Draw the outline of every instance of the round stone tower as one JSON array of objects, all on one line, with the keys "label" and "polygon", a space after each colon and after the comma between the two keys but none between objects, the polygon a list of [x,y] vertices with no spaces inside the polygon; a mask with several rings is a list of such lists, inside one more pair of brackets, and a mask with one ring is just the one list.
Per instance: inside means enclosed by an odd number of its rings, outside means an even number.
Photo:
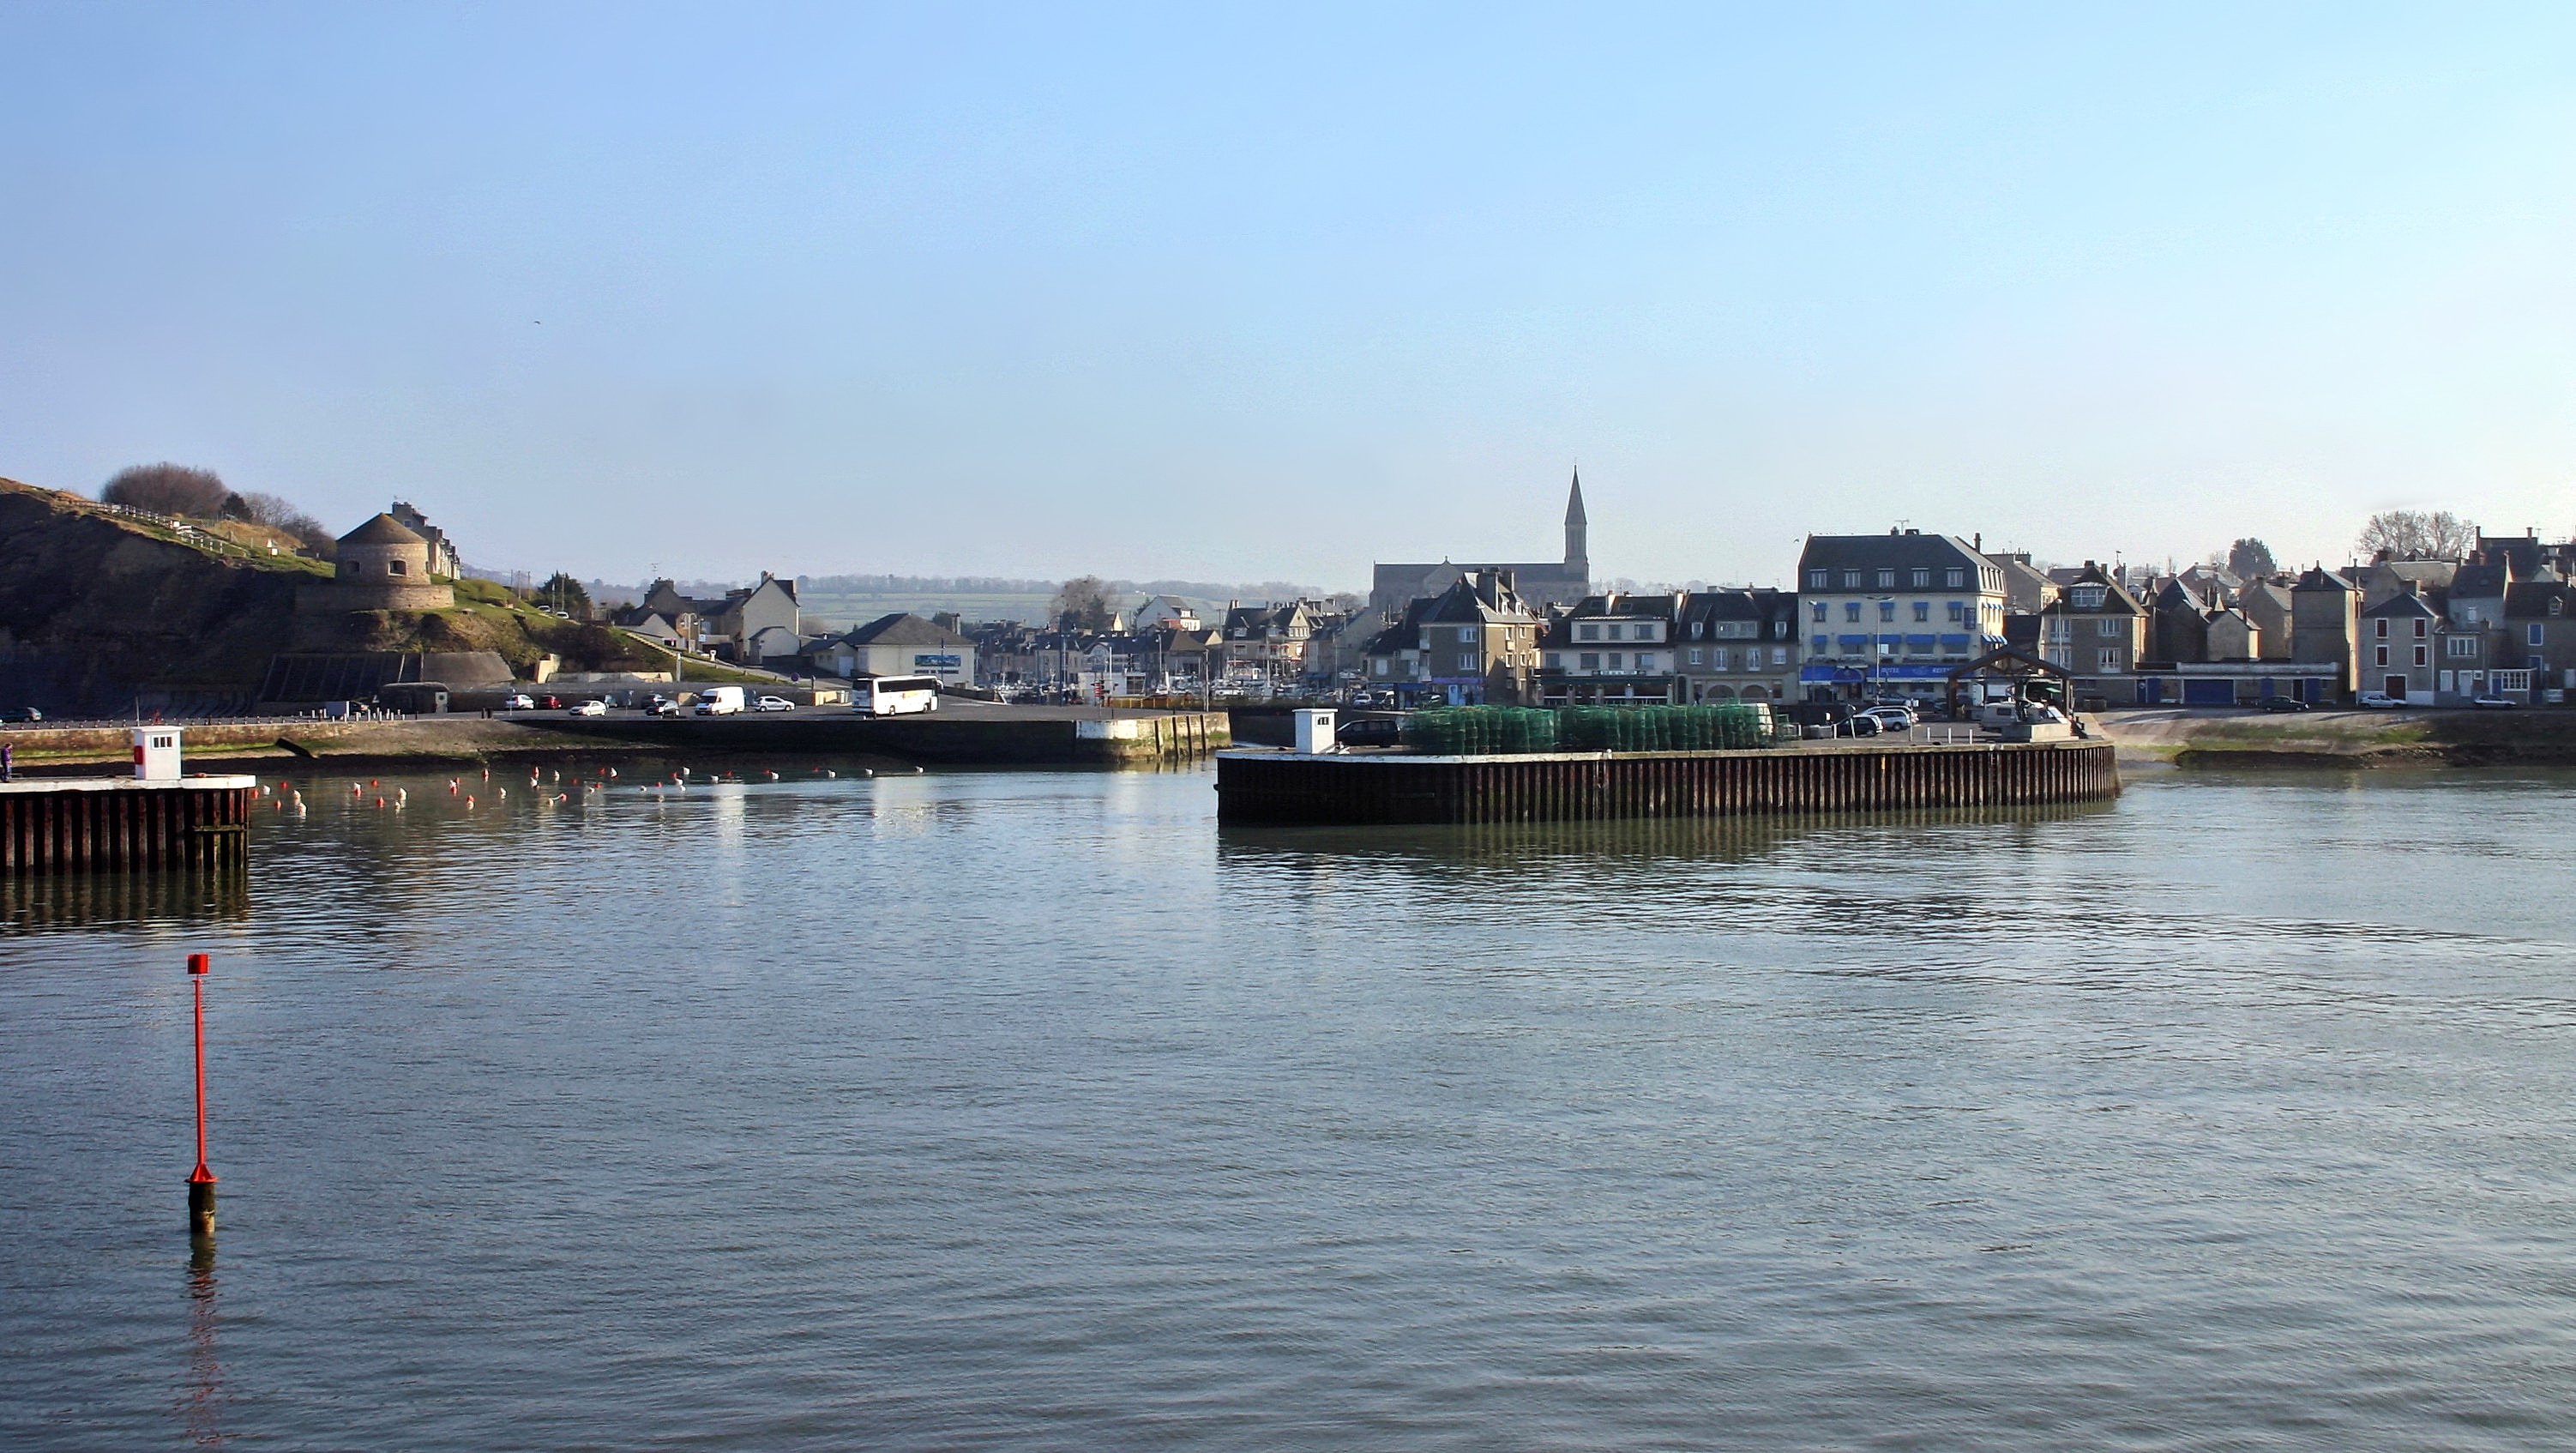
[{"label": "round stone tower", "polygon": [[337,577],[330,585],[306,587],[299,592],[298,609],[310,613],[373,610],[428,611],[454,607],[453,585],[430,576],[430,542],[386,513],[380,513],[337,541]]}]

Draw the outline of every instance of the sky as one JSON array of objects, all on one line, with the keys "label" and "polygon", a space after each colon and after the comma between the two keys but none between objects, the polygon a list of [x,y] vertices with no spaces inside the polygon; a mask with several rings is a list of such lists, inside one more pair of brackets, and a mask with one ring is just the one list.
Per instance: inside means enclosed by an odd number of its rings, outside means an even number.
[{"label": "sky", "polygon": [[2341,561],[2372,511],[2447,507],[2497,530],[2576,531],[2576,7],[2488,5],[908,5],[48,5],[0,7],[0,476],[91,493],[122,465],[177,459],[351,527],[396,497],[418,504],[480,564],[620,579],[868,572],[1366,582],[1371,560],[1553,558],[1568,473],[1582,467],[1596,577],[1785,584],[1804,535],[1921,527],[2057,560],[2198,558],[2252,534],[2286,562]]}]

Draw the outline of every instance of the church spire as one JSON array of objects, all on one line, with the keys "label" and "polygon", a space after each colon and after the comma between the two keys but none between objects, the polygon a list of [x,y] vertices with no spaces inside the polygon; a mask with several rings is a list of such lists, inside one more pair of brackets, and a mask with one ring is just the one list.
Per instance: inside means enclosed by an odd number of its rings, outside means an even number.
[{"label": "church spire", "polygon": [[1589,579],[1587,518],[1582,496],[1578,466],[1574,471],[1564,522],[1565,540],[1565,568],[1568,574],[1578,579]]}]

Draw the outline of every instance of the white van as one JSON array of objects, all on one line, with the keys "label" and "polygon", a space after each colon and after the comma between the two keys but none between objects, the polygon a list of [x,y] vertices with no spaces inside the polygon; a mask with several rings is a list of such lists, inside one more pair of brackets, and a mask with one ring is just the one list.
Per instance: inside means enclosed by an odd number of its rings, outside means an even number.
[{"label": "white van", "polygon": [[939,704],[940,681],[932,677],[880,677],[855,682],[852,690],[853,710],[856,714],[876,716],[936,712]]},{"label": "white van", "polygon": [[739,714],[744,710],[745,700],[744,689],[738,685],[710,686],[699,693],[695,706],[695,714],[705,716]]}]

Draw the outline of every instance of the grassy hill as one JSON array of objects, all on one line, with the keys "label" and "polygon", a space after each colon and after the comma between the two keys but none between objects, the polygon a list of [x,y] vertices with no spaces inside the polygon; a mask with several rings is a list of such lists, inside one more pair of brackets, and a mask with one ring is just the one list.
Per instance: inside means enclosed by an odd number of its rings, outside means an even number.
[{"label": "grassy hill", "polygon": [[490,581],[459,580],[457,608],[434,612],[368,612],[298,617],[294,608],[297,588],[331,580],[333,566],[272,548],[255,527],[224,529],[145,517],[56,491],[0,479],[0,704],[33,701],[57,710],[121,703],[143,689],[249,689],[261,682],[271,655],[287,651],[495,651],[523,676],[548,653],[572,671],[665,670],[669,656],[651,643],[601,625],[563,621],[533,609]]}]

